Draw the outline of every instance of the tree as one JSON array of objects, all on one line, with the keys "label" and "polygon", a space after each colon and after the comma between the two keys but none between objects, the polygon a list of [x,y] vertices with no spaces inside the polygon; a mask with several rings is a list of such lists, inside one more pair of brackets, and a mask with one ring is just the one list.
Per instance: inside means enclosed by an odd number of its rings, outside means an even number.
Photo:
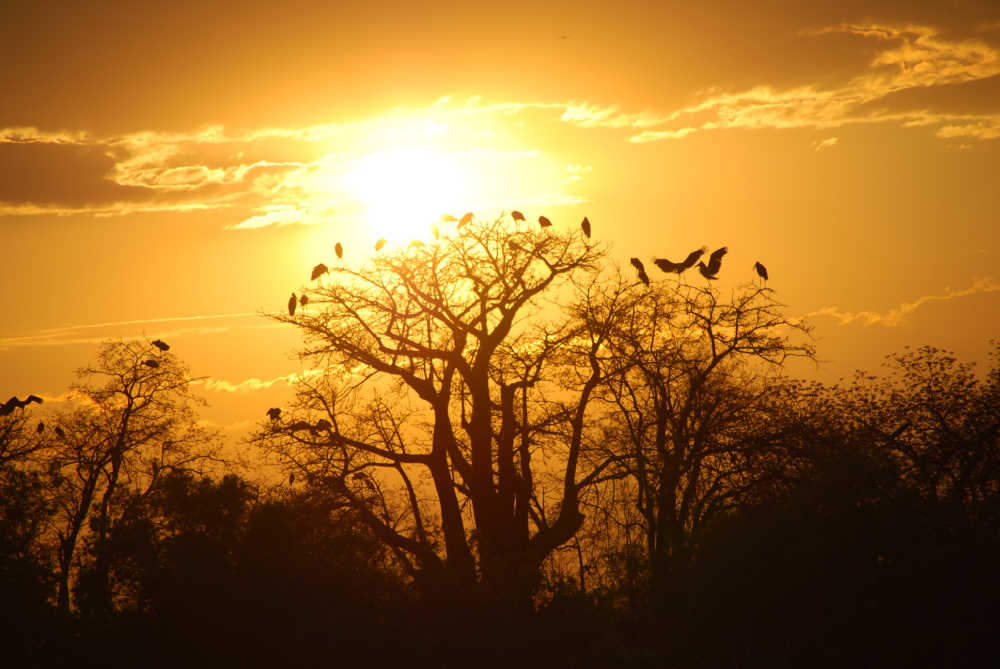
[{"label": "tree", "polygon": [[814,351],[808,341],[794,341],[794,335],[809,335],[809,325],[786,318],[770,289],[746,285],[734,291],[729,299],[723,299],[714,288],[660,282],[643,294],[620,320],[610,339],[611,359],[621,373],[609,373],[606,399],[617,408],[617,444],[624,444],[630,454],[627,467],[631,489],[630,497],[639,517],[623,523],[627,528],[638,526],[648,562],[653,598],[661,600],[690,562],[699,531],[706,523],[733,508],[756,483],[755,476],[769,456],[762,440],[752,438],[752,425],[767,421],[762,415],[763,401],[778,385],[768,372],[780,368],[789,357],[813,357]]},{"label": "tree", "polygon": [[88,567],[87,599],[91,608],[109,610],[112,606],[111,564],[107,550],[110,538],[122,522],[155,487],[164,471],[191,466],[205,459],[210,436],[196,425],[188,369],[172,354],[159,351],[145,341],[113,341],[101,345],[96,365],[79,370],[74,392],[80,401],[75,407],[56,418],[60,433],[44,453],[50,488],[56,510],[54,522],[58,541],[58,606],[63,610],[70,609],[70,588],[75,570],[79,569],[78,545],[82,536],[87,536],[92,560]]},{"label": "tree", "polygon": [[310,309],[276,319],[301,329],[307,345],[300,355],[318,368],[300,381],[296,408],[271,424],[261,437],[280,454],[300,482],[335,490],[394,552],[400,563],[425,587],[454,594],[476,592],[506,606],[529,607],[542,561],[577,532],[582,522],[580,494],[600,480],[613,457],[594,459],[593,400],[607,373],[600,359],[619,305],[603,295],[597,267],[603,251],[581,237],[509,223],[502,218],[491,222],[472,221],[429,244],[414,244],[395,253],[379,253],[359,271],[339,266],[307,293]]}]

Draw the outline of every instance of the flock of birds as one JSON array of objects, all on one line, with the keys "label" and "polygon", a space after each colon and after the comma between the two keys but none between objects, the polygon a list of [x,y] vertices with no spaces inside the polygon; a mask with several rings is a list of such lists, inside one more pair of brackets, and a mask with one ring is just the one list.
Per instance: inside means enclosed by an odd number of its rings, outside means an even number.
[{"label": "flock of birds", "polygon": [[[663,273],[675,273],[679,276],[685,271],[697,265],[702,276],[708,280],[715,280],[721,268],[722,260],[729,248],[724,246],[711,253],[707,264],[700,259],[709,250],[706,246],[691,252],[682,262],[673,262],[665,258],[653,258],[653,262]],[[305,307],[308,303],[308,296],[304,294],[297,297],[293,291],[287,303],[288,316],[294,316],[298,307]],[[629,261],[636,270],[638,279],[645,285],[650,285],[650,279],[641,260],[633,256]],[[459,218],[446,214],[441,217],[441,222],[455,222],[459,230],[475,217],[471,211]],[[314,281],[330,271],[325,263],[320,263],[312,268],[310,280]],[[766,282],[769,278],[767,268],[758,261],[752,266],[757,275]],[[589,240],[593,228],[588,218],[584,217],[580,225],[583,233]],[[545,216],[539,216],[538,223],[541,229],[549,228],[554,224]],[[510,215],[514,221],[525,222],[526,218],[522,212],[513,209]],[[344,250],[341,243],[337,242],[334,248],[337,258],[342,259]],[[376,252],[380,251],[387,243],[385,238],[379,238],[374,247]],[[440,237],[439,229],[435,225],[432,230],[436,239]],[[511,240],[510,245],[514,248],[521,248]],[[411,245],[423,244],[416,240]]]}]

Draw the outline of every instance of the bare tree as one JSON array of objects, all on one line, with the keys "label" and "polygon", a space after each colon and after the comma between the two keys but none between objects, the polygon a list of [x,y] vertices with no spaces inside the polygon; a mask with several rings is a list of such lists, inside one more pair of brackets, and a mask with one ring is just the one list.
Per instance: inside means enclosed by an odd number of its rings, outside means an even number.
[{"label": "bare tree", "polygon": [[78,550],[81,537],[88,536],[93,552],[93,582],[103,606],[111,606],[110,567],[102,550],[131,505],[144,498],[166,470],[190,466],[207,456],[210,436],[196,425],[195,398],[190,392],[191,378],[185,366],[172,354],[158,351],[145,341],[111,341],[101,346],[96,364],[78,371],[79,382],[73,387],[79,403],[53,420],[59,431],[43,455],[56,508],[54,529],[58,539],[58,606],[64,610],[70,609],[70,586],[80,566]]},{"label": "bare tree", "polygon": [[420,582],[435,588],[450,583],[450,592],[479,592],[493,600],[528,607],[542,561],[574,535],[582,524],[581,492],[601,480],[614,456],[596,458],[593,397],[606,378],[607,338],[620,306],[608,301],[597,275],[602,250],[581,236],[502,220],[465,222],[451,235],[392,254],[380,253],[360,270],[338,267],[309,292],[310,311],[275,318],[301,329],[307,345],[300,355],[316,367],[315,375],[306,374],[299,385],[298,406],[270,423],[262,438],[283,457],[298,481],[336,491],[395,553],[399,560]]},{"label": "bare tree", "polygon": [[731,508],[753,483],[756,458],[763,458],[760,439],[750,439],[750,425],[759,419],[763,398],[771,389],[767,371],[777,369],[791,356],[813,357],[814,351],[808,340],[793,341],[794,335],[809,335],[808,325],[785,318],[770,289],[744,285],[725,300],[715,288],[660,282],[637,301],[611,337],[613,359],[621,368],[621,373],[611,374],[606,399],[617,407],[619,426],[618,442],[628,444],[632,503],[638,512],[639,528],[632,517],[622,521],[627,541],[633,541],[637,528],[645,547],[654,595],[663,593],[673,576],[688,565],[698,531],[706,522]]}]

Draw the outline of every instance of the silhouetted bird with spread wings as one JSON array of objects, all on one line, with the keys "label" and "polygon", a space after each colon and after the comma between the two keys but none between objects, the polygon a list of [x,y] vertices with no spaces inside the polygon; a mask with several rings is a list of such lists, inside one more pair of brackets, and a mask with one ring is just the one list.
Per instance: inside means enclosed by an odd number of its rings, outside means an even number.
[{"label": "silhouetted bird with spread wings", "polygon": [[279,420],[282,412],[280,408],[276,408],[272,407],[267,410],[266,414],[269,419],[273,421]]},{"label": "silhouetted bird with spread wings", "polygon": [[707,279],[714,280],[721,267],[722,258],[728,251],[728,247],[721,247],[713,252],[710,256],[708,266],[699,260],[698,265],[701,274]]},{"label": "silhouetted bird with spread wings", "polygon": [[638,279],[643,282],[646,286],[650,286],[650,280],[644,268],[644,266],[640,259],[636,257],[631,257],[630,262],[637,272]]},{"label": "silhouetted bird with spread wings", "polygon": [[664,258],[654,258],[654,264],[664,272],[667,273],[673,272],[679,274],[692,267],[708,249],[705,246],[688,254],[684,261],[676,263]]}]

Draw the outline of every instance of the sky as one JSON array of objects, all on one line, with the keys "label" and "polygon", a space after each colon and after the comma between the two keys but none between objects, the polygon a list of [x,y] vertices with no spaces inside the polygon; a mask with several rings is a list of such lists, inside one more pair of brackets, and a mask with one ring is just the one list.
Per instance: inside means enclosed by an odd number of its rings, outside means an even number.
[{"label": "sky", "polygon": [[15,2],[5,4],[0,35],[0,398],[35,393],[57,403],[106,338],[163,338],[199,379],[205,421],[232,436],[244,433],[290,396],[289,382],[305,370],[295,354],[302,341],[295,329],[268,320],[342,241],[347,265],[362,266],[379,236],[399,245],[424,235],[442,213],[494,216],[514,208],[569,229],[586,216],[615,261],[626,267],[630,256],[680,258],[693,248],[729,246],[717,287],[724,292],[752,279],[752,264],[761,260],[788,315],[812,322],[820,364],[800,363],[790,372],[832,383],[860,368],[876,371],[884,356],[908,346],[934,345],[985,368],[1000,324],[1000,8],[996,0],[785,2],[509,2],[501,4],[428,2]]}]

